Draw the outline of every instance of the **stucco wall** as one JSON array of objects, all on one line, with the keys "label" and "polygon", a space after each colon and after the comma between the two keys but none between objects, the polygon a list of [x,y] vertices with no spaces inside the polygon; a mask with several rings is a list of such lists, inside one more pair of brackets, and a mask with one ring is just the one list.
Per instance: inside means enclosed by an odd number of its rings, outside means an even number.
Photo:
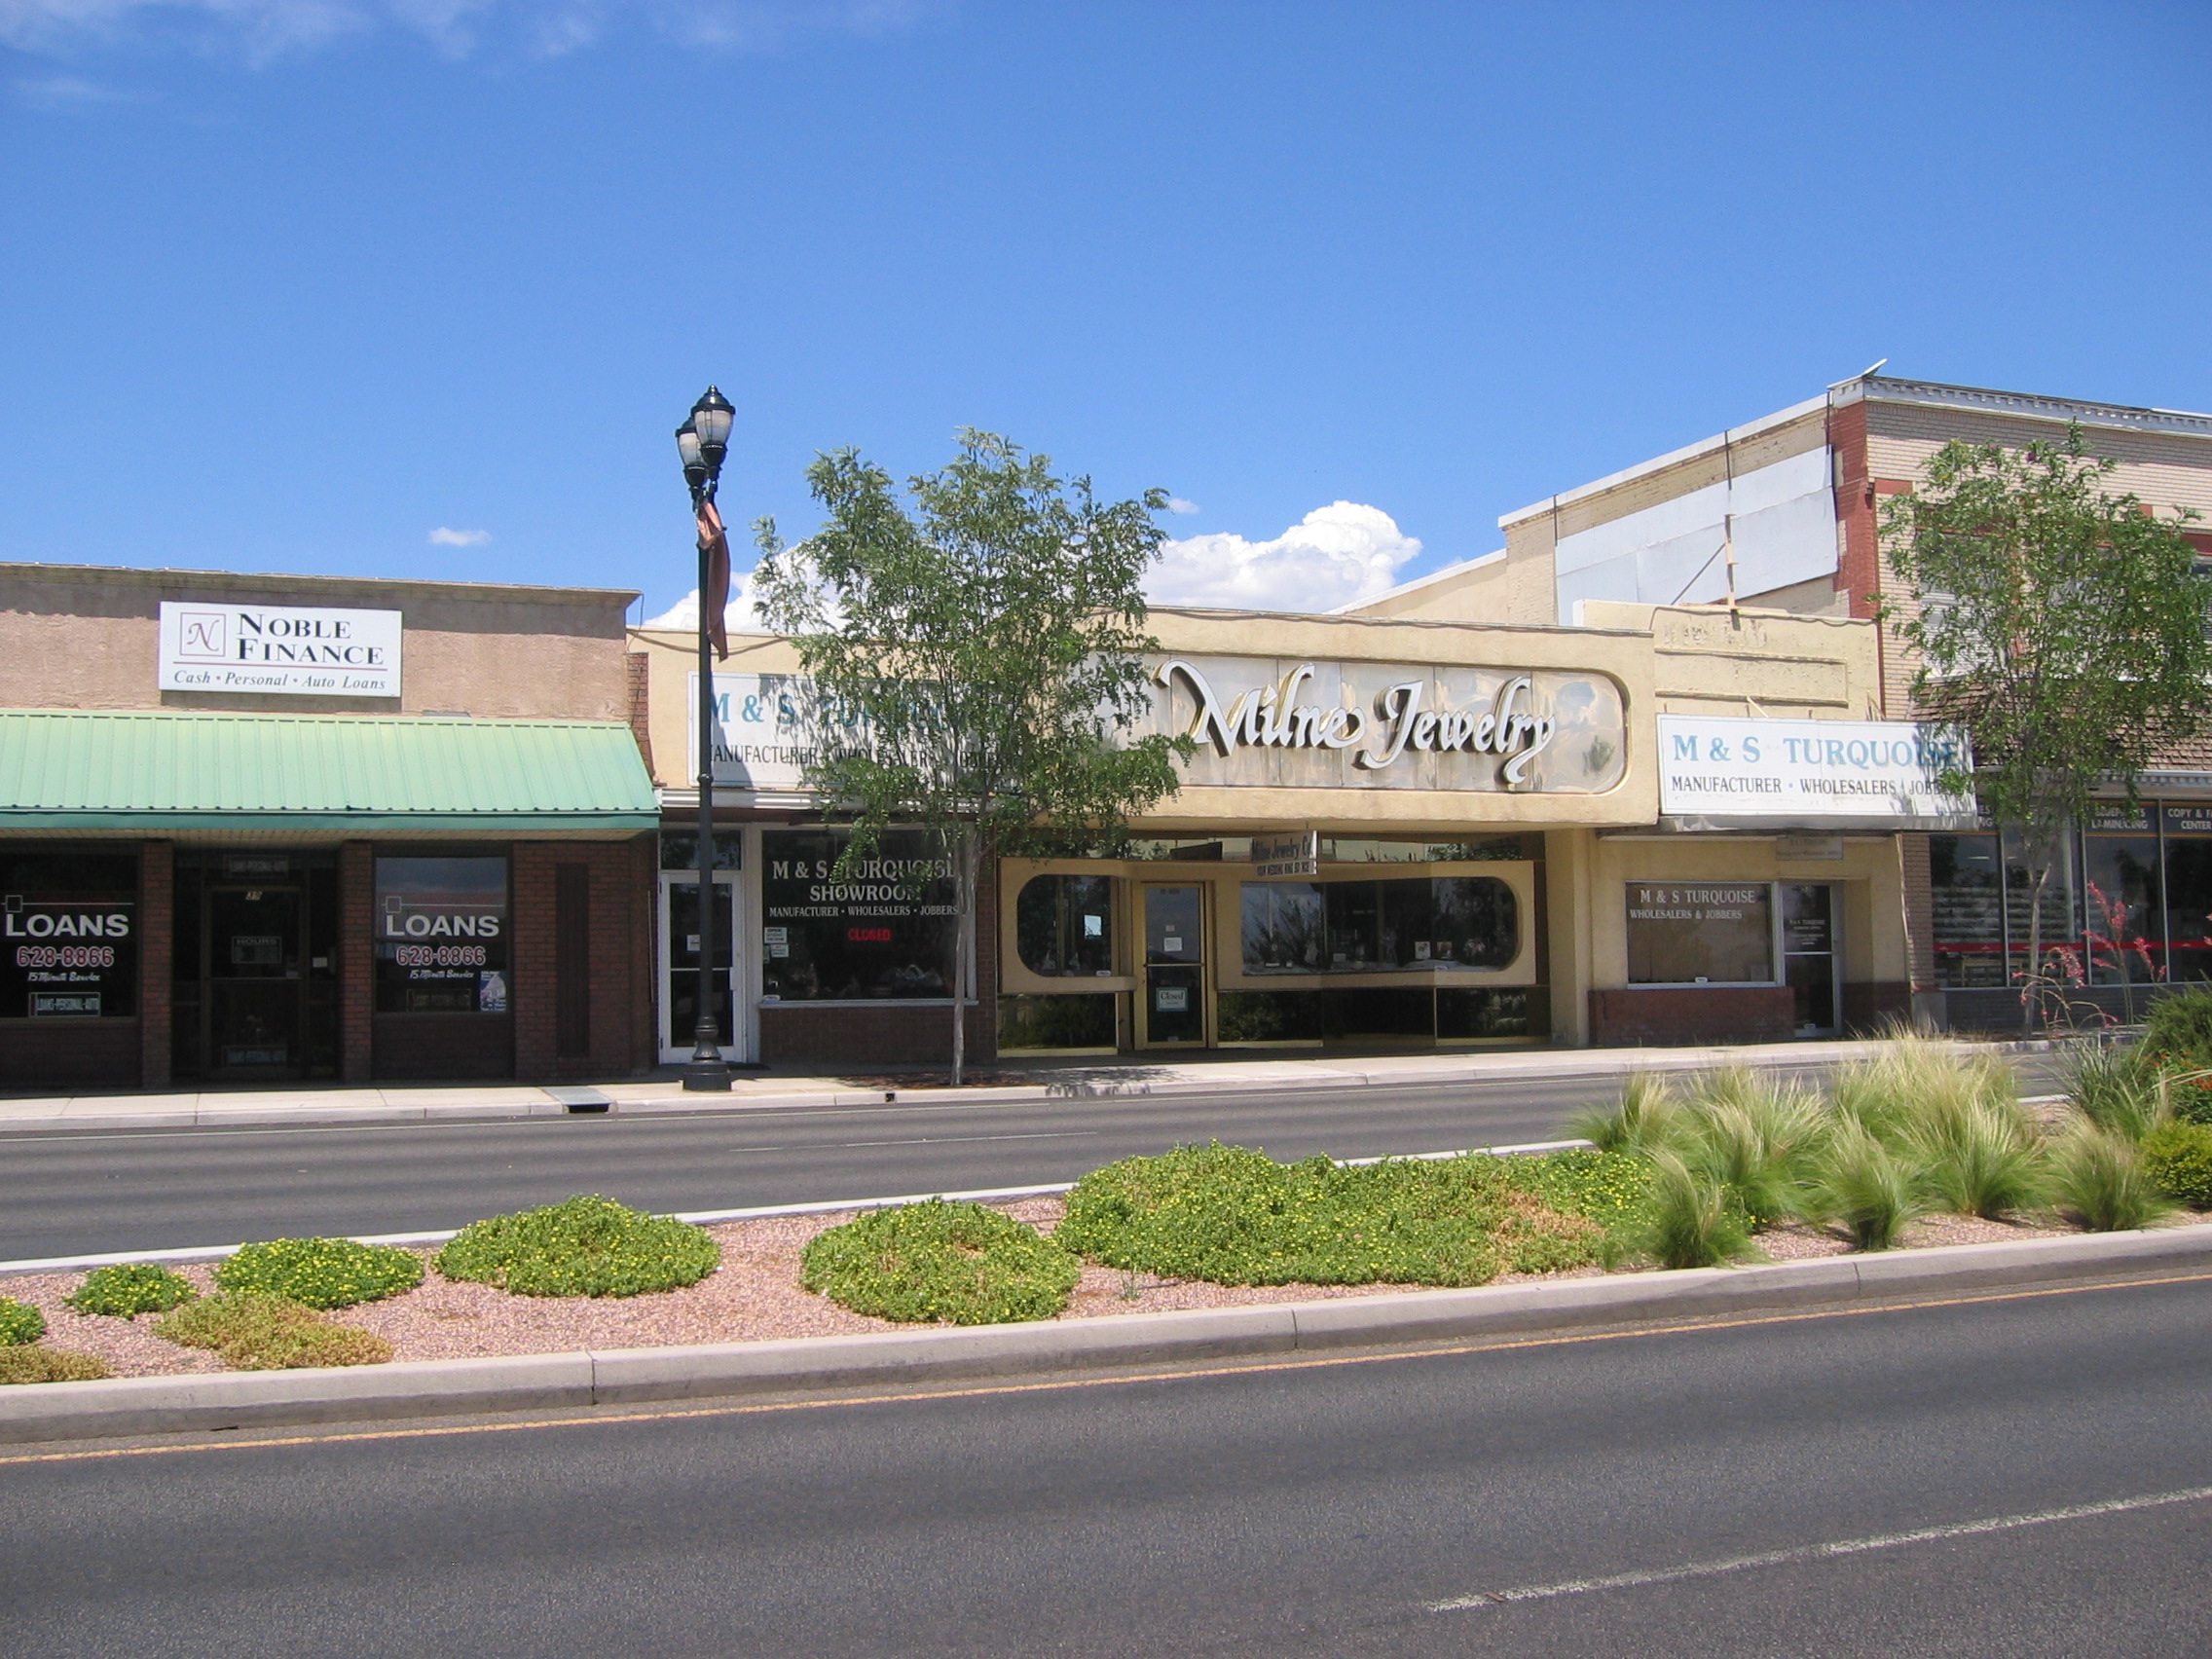
[{"label": "stucco wall", "polygon": [[[616,591],[297,577],[10,564],[0,568],[0,707],[115,709],[164,707],[315,714],[461,712],[479,718],[626,719],[628,704],[624,613],[634,595]],[[157,687],[159,605],[166,600],[399,610],[404,618],[402,694],[400,699],[166,692]]]}]

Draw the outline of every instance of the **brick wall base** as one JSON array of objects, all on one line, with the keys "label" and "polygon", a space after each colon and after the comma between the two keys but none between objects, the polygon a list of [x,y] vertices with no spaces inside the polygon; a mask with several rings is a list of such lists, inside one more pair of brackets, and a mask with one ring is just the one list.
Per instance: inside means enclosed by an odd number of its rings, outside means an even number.
[{"label": "brick wall base", "polygon": [[[949,1065],[951,1046],[949,1009],[924,1006],[872,1008],[851,1005],[818,1008],[790,1005],[759,1010],[761,1056],[768,1063],[825,1063],[850,1072],[889,1065]],[[966,1010],[966,1058],[971,1065],[994,1061],[995,1008],[988,1005]]]},{"label": "brick wall base", "polygon": [[1858,1036],[1876,1035],[1891,1020],[1911,1024],[1914,1011],[1913,986],[1902,981],[1847,983],[1842,986],[1843,1016],[1847,1034]]},{"label": "brick wall base", "polygon": [[38,1088],[129,1089],[141,1086],[141,1021],[136,1018],[63,1019],[0,1019],[0,1088]]},{"label": "brick wall base", "polygon": [[1593,989],[1590,994],[1591,1039],[1594,1046],[1674,1046],[1717,1043],[1784,1042],[1794,1035],[1794,995],[1788,987],[1692,987],[1637,989]]}]

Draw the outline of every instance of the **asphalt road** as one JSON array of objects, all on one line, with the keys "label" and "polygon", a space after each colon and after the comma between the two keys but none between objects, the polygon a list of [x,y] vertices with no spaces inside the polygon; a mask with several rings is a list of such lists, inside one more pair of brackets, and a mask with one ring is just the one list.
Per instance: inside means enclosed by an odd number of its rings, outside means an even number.
[{"label": "asphalt road", "polygon": [[[1270,1655],[2203,1654],[2212,1494],[2141,1504],[2212,1485],[2212,1284],[2194,1281],[1417,1356],[737,1412],[260,1445],[241,1440],[146,1456],[0,1458],[0,1651],[68,1656],[544,1656]],[[2017,1518],[2115,1502],[2125,1508],[2022,1526]],[[1821,1554],[1929,1528],[1943,1535]]]},{"label": "asphalt road", "polygon": [[654,1211],[695,1211],[1070,1181],[1111,1160],[1214,1137],[1279,1156],[1380,1156],[1555,1138],[1578,1110],[1618,1099],[1618,1080],[1586,1077],[1041,1102],[765,1109],[699,1117],[592,1117],[435,1125],[49,1132],[0,1135],[0,1261],[224,1243],[281,1235],[387,1234],[456,1228],[481,1217],[595,1191]]}]

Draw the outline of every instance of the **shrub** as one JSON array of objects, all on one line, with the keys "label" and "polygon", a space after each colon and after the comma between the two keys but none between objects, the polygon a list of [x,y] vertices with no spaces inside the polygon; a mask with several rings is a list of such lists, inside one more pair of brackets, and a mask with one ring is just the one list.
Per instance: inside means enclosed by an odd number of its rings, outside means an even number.
[{"label": "shrub", "polygon": [[433,1263],[447,1278],[487,1283],[518,1295],[548,1297],[622,1297],[672,1290],[694,1283],[719,1268],[721,1248],[704,1229],[665,1216],[652,1216],[601,1196],[575,1196],[558,1204],[471,1223],[443,1247]]},{"label": "shrub", "polygon": [[1050,1318],[1064,1309],[1083,1270],[1075,1254],[1022,1223],[976,1202],[936,1200],[869,1212],[814,1237],[803,1251],[801,1283],[855,1311],[906,1322],[941,1321],[972,1325]]},{"label": "shrub", "polygon": [[1838,1132],[1825,1150],[1809,1190],[1808,1213],[1843,1222],[1862,1251],[1893,1248],[1904,1227],[1920,1213],[1911,1169],[1862,1125],[1854,1122]]},{"label": "shrub", "polygon": [[224,1292],[287,1299],[313,1309],[331,1309],[387,1298],[415,1288],[423,1279],[423,1263],[414,1253],[398,1247],[363,1244],[348,1238],[284,1238],[246,1245],[214,1269],[215,1283]]},{"label": "shrub", "polygon": [[35,1307],[10,1298],[0,1297],[0,1347],[36,1343],[46,1332],[47,1325],[43,1313]]},{"label": "shrub", "polygon": [[1793,1084],[1761,1076],[1737,1066],[1703,1079],[1686,1107],[1673,1148],[1685,1162],[1718,1182],[1747,1222],[1755,1229],[1791,1216],[1801,1209],[1801,1189],[1812,1161],[1830,1131],[1829,1116],[1817,1096]]},{"label": "shrub", "polygon": [[375,1364],[389,1360],[392,1349],[387,1340],[367,1331],[336,1323],[304,1303],[282,1297],[247,1292],[226,1292],[190,1303],[164,1317],[154,1328],[157,1335],[178,1345],[214,1350],[234,1369],[258,1370]]},{"label": "shrub", "polygon": [[1689,1269],[1718,1266],[1751,1253],[1747,1225],[1740,1211],[1731,1204],[1724,1184],[1669,1151],[1653,1155],[1654,1172],[1646,1248],[1663,1269]]},{"label": "shrub", "polygon": [[2189,989],[2160,998],[2152,1007],[2138,1051],[2172,1081],[2175,1111],[2188,1122],[2212,1123],[2212,989]]},{"label": "shrub", "polygon": [[2139,1144],[2144,1170],[2167,1195],[2198,1210],[2212,1209],[2212,1126],[2190,1123],[2169,1123],[2152,1130]]},{"label": "shrub", "polygon": [[2122,1051],[2098,1048],[2083,1051],[2074,1061],[2067,1090],[2070,1102],[2097,1126],[2131,1140],[2139,1140],[2171,1115],[2170,1090],[2157,1066],[2144,1050]]},{"label": "shrub", "polygon": [[2002,1059],[1988,1055],[1962,1058],[1929,1036],[1899,1031],[1875,1059],[1839,1068],[1829,1087],[1834,1113],[1859,1123],[1879,1139],[1894,1146],[1931,1114],[1944,1114],[1978,1103],[2001,1107],[2017,1099],[2013,1077]]},{"label": "shrub", "polygon": [[100,1380],[113,1375],[106,1361],[93,1355],[32,1345],[0,1346],[0,1385]]},{"label": "shrub", "polygon": [[166,1311],[197,1297],[198,1292],[188,1280],[174,1271],[153,1264],[119,1264],[92,1270],[67,1301],[67,1306],[81,1313],[129,1318],[143,1312]]},{"label": "shrub", "polygon": [[[1088,1175],[1069,1195],[1067,1214],[1055,1235],[1066,1247],[1125,1271],[1233,1284],[1400,1282],[1454,1286],[1484,1284],[1505,1267],[1534,1272],[1600,1260],[1607,1234],[1603,1223],[1555,1207],[1538,1188],[1538,1173],[1488,1155],[1430,1161],[1397,1160],[1346,1169],[1318,1157],[1283,1165],[1256,1152],[1216,1144],[1119,1161]],[[1598,1181],[1588,1196],[1594,1212],[1607,1208]],[[1555,1191],[1576,1184],[1572,1172],[1551,1176]],[[1589,1170],[1618,1168],[1604,1154]]]},{"label": "shrub", "polygon": [[2085,1124],[2060,1140],[2053,1159],[2053,1191],[2061,1205],[2090,1231],[2121,1231],[2137,1229],[2157,1220],[2171,1207],[2147,1172],[2135,1146],[2121,1137]]}]

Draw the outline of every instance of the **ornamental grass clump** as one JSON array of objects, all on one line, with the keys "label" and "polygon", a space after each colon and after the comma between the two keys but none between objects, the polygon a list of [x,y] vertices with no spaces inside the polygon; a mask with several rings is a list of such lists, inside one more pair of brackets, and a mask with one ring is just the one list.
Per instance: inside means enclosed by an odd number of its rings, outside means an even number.
[{"label": "ornamental grass clump", "polygon": [[654,1216],[595,1194],[532,1210],[479,1221],[462,1230],[434,1257],[434,1266],[445,1278],[483,1282],[518,1295],[541,1297],[623,1297],[675,1290],[697,1282],[720,1267],[720,1245],[703,1229],[668,1216]]},{"label": "ornamental grass clump", "polygon": [[2060,1139],[2053,1153],[2052,1191],[2060,1206],[2089,1231],[2124,1231],[2142,1228],[2167,1214],[2172,1207],[2147,1169],[2137,1148],[2125,1138],[2084,1123]]},{"label": "ornamental grass clump", "polygon": [[392,1352],[390,1342],[370,1332],[332,1321],[312,1307],[285,1297],[244,1292],[226,1292],[188,1303],[154,1326],[155,1333],[172,1344],[214,1350],[233,1370],[264,1370],[361,1365],[387,1362]]},{"label": "ornamental grass clump", "polygon": [[[1609,1223],[1641,1201],[1641,1179],[1632,1160],[1618,1154],[1583,1154],[1576,1167],[1536,1174],[1487,1155],[1341,1167],[1319,1157],[1284,1165],[1257,1152],[1215,1144],[1113,1163],[1085,1177],[1069,1195],[1067,1213],[1055,1236],[1070,1248],[1122,1271],[1236,1285],[1410,1283],[1463,1287],[1487,1282],[1502,1271],[1542,1272],[1586,1265],[1605,1257]],[[1569,1193],[1580,1194],[1589,1213],[1575,1213]]]},{"label": "ornamental grass clump", "polygon": [[285,1299],[317,1309],[332,1309],[383,1299],[416,1288],[424,1276],[422,1261],[413,1252],[393,1246],[371,1245],[345,1238],[316,1237],[280,1239],[245,1245],[214,1269],[215,1285],[223,1292]]},{"label": "ornamental grass clump", "polygon": [[1611,1112],[1590,1111],[1577,1116],[1568,1124],[1569,1134],[1591,1141],[1600,1151],[1635,1155],[1645,1154],[1667,1145],[1678,1126],[1679,1105],[1667,1079],[1657,1073],[1632,1072],[1623,1083],[1620,1104]]},{"label": "ornamental grass clump", "polygon": [[45,1334],[47,1326],[44,1315],[37,1308],[14,1299],[0,1297],[0,1348],[20,1345],[34,1344]]},{"label": "ornamental grass clump", "polygon": [[1894,1248],[1905,1227],[1923,1212],[1913,1169],[1861,1124],[1850,1121],[1830,1139],[1818,1161],[1807,1194],[1807,1214],[1841,1223],[1850,1233],[1857,1248],[1868,1251]]},{"label": "ornamental grass clump", "polygon": [[2015,1098],[1980,1091],[1971,1098],[1941,1097],[1904,1123],[1899,1136],[1920,1161],[1924,1186],[1937,1208],[1952,1213],[1998,1221],[2044,1203],[2049,1191],[2048,1161],[2041,1129]]},{"label": "ornamental grass clump", "polygon": [[1652,1155],[1653,1176],[1649,1215],[1644,1242],[1648,1254],[1664,1269],[1682,1270],[1721,1266],[1754,1253],[1745,1216],[1733,1202],[1725,1185],[1706,1171],[1692,1166],[1674,1152],[1662,1151]]},{"label": "ornamental grass clump", "polygon": [[2067,1087],[2068,1100],[2087,1119],[2101,1128],[2137,1142],[2174,1115],[2173,1090],[2165,1075],[2143,1049],[2124,1051],[2101,1048],[2084,1051],[2075,1059]]},{"label": "ornamental grass clump", "polygon": [[94,1355],[29,1345],[0,1346],[0,1385],[100,1380],[113,1375],[108,1362]]},{"label": "ornamental grass clump", "polygon": [[92,1271],[65,1304],[80,1313],[130,1319],[143,1312],[165,1312],[198,1296],[197,1290],[182,1274],[155,1264],[115,1264]]},{"label": "ornamental grass clump", "polygon": [[1758,1075],[1748,1068],[1733,1067],[1702,1079],[1683,1109],[1678,1126],[1667,1147],[1686,1164],[1718,1183],[1747,1224],[1753,1230],[1795,1217],[1801,1210],[1803,1187],[1833,1124],[1819,1096],[1792,1082]]},{"label": "ornamental grass clump", "polygon": [[1065,1247],[1021,1222],[978,1203],[933,1198],[925,1202],[867,1212],[810,1240],[802,1255],[801,1284],[856,1312],[900,1321],[978,1325],[1051,1318],[1064,1309],[1083,1271],[1081,1261]]}]

